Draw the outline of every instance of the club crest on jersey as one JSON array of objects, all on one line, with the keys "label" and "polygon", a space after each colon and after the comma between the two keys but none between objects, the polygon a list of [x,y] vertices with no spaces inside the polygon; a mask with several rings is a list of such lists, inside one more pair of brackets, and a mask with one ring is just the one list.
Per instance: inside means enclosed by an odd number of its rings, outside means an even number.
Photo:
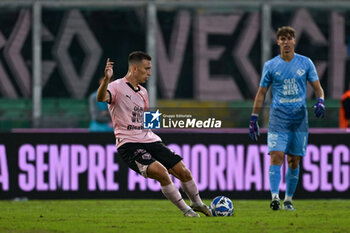
[{"label": "club crest on jersey", "polygon": [[298,75],[301,76],[305,74],[305,70],[302,69],[298,69],[297,72]]},{"label": "club crest on jersey", "polygon": [[147,111],[143,113],[143,127],[146,129],[156,129],[161,127],[161,114],[158,109],[156,112],[149,112]]}]

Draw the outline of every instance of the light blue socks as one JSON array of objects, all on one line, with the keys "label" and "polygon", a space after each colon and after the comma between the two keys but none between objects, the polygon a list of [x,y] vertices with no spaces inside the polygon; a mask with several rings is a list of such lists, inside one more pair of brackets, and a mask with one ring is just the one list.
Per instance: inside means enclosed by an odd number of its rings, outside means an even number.
[{"label": "light blue socks", "polygon": [[277,194],[277,198],[278,198],[279,190],[279,186],[281,179],[281,166],[279,165],[270,165],[269,172],[270,188],[273,199],[274,198],[275,198]]},{"label": "light blue socks", "polygon": [[298,184],[299,176],[299,165],[298,168],[294,169],[288,167],[288,169],[286,177],[286,195],[290,197],[293,197],[295,191]]}]

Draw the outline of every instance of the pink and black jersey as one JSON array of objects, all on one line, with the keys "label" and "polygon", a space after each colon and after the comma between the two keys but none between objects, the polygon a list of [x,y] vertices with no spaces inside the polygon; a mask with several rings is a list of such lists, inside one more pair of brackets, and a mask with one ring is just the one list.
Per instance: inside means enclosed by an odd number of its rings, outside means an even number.
[{"label": "pink and black jersey", "polygon": [[148,94],[146,89],[140,85],[138,85],[138,90],[135,90],[125,77],[124,78],[115,80],[107,86],[110,94],[111,100],[108,106],[113,124],[117,148],[126,143],[148,143],[161,141],[160,137],[155,134],[149,129],[143,129],[143,112],[147,110],[149,105]]}]

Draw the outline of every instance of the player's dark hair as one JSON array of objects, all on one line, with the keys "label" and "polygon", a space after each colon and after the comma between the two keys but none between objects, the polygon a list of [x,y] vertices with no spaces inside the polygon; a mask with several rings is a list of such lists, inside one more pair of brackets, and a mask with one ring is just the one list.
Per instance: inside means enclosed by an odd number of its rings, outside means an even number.
[{"label": "player's dark hair", "polygon": [[129,65],[136,64],[140,63],[142,60],[147,60],[151,61],[151,56],[144,52],[140,51],[133,51],[135,52],[130,53],[128,59],[128,61]]},{"label": "player's dark hair", "polygon": [[295,37],[296,32],[294,28],[289,26],[283,26],[279,28],[278,29],[276,35],[278,40],[281,36],[285,36],[289,35],[293,37],[294,39]]}]

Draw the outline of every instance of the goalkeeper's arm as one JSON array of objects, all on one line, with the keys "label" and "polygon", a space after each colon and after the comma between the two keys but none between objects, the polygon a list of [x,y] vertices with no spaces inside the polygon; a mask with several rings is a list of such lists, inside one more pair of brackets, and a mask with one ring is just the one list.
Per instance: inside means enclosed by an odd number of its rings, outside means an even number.
[{"label": "goalkeeper's arm", "polygon": [[250,119],[249,128],[249,134],[250,138],[254,141],[258,141],[260,135],[258,121],[258,115],[262,107],[265,97],[267,90],[267,88],[263,87],[259,87],[258,91],[256,95],[252,112]]},{"label": "goalkeeper's arm", "polygon": [[261,109],[263,105],[264,101],[268,88],[266,87],[262,87],[260,86],[258,90],[255,98],[253,107],[252,114],[257,115],[258,115],[261,110]]},{"label": "goalkeeper's arm", "polygon": [[313,105],[315,116],[318,118],[323,118],[325,115],[325,111],[324,96],[324,92],[319,81],[320,80],[317,80],[310,83],[314,90],[317,98],[317,103],[314,105]]}]

